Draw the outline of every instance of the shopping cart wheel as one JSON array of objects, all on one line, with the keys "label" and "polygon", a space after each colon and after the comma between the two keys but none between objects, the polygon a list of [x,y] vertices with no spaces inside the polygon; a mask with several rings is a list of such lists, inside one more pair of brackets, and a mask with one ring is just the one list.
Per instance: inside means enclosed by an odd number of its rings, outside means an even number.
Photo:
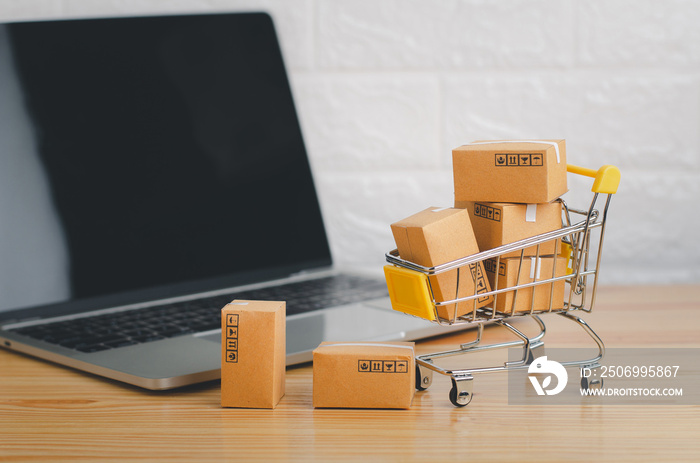
[{"label": "shopping cart wheel", "polygon": [[590,378],[583,377],[581,380],[581,388],[586,390],[597,389],[602,389],[604,383],[603,378]]},{"label": "shopping cart wheel", "polygon": [[416,366],[416,388],[419,392],[428,389],[432,383],[433,372],[429,369],[421,366],[418,363]]},{"label": "shopping cart wheel", "polygon": [[457,407],[463,407],[467,405],[471,402],[473,395],[472,391],[473,387],[473,376],[469,375],[468,376],[452,377],[452,387],[449,394],[449,398],[453,405]]}]

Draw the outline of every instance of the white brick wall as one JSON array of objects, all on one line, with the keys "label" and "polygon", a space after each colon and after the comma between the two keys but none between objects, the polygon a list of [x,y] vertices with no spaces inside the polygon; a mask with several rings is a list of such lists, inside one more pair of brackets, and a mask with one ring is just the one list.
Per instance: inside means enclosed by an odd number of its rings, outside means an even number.
[{"label": "white brick wall", "polygon": [[[394,246],[388,224],[430,205],[450,205],[452,200],[450,148],[477,138],[566,138],[569,162],[592,167],[608,163],[619,165],[623,175],[620,189],[612,204],[603,268],[605,283],[700,282],[700,209],[700,2],[691,0],[445,0],[441,1],[397,0],[269,0],[265,1],[183,0],[118,0],[95,2],[84,0],[0,0],[0,19],[17,19],[205,11],[268,10],[277,23],[336,261],[343,266],[360,266],[379,273],[385,251]],[[572,179],[568,201],[575,206],[587,207],[589,182]]]}]

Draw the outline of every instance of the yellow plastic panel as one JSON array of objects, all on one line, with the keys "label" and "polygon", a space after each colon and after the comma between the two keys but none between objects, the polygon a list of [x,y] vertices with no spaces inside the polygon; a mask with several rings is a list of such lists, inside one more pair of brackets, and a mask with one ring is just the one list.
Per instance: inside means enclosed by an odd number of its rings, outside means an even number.
[{"label": "yellow plastic panel", "polygon": [[561,249],[560,256],[567,259],[566,270],[566,275],[571,275],[573,272],[573,247],[568,243],[561,241]]},{"label": "yellow plastic panel", "polygon": [[435,312],[428,284],[428,277],[422,273],[390,265],[386,265],[384,268],[385,277],[393,309],[397,311],[433,321],[435,320]]}]

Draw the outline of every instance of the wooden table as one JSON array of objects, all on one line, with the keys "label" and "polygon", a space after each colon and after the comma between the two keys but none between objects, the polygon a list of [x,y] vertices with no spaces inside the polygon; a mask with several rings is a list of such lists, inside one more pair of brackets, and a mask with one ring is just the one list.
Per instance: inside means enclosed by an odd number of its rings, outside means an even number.
[{"label": "wooden table", "polygon": [[[159,460],[253,459],[338,460],[382,459],[398,461],[492,460],[496,461],[641,460],[697,461],[700,456],[700,408],[696,405],[577,405],[541,407],[508,405],[506,374],[487,374],[476,377],[474,401],[466,408],[455,408],[447,399],[450,379],[436,375],[432,387],[416,395],[411,410],[329,410],[312,408],[312,371],[310,365],[287,369],[287,394],[276,410],[220,409],[218,381],[169,392],[148,392],[6,351],[0,350],[0,461],[117,460],[136,459]],[[609,347],[700,347],[700,286],[678,286],[670,287],[601,287],[595,312],[582,315],[596,330]],[[555,315],[547,316],[546,346],[577,347],[589,341],[574,325]],[[418,354],[448,349],[473,338],[474,330],[424,341],[417,346]],[[486,328],[484,343],[504,337],[503,328]]]}]

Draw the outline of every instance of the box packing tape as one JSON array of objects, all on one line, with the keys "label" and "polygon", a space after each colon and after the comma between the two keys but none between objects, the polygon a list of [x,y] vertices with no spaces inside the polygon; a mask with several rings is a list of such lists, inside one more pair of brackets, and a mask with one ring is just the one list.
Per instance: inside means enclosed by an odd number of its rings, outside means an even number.
[{"label": "box packing tape", "polygon": [[536,222],[537,204],[527,204],[526,209],[526,214],[525,218],[526,222]]},{"label": "box packing tape", "polygon": [[536,257],[530,257],[530,273],[529,278],[532,279],[540,279],[541,260],[543,260],[539,257],[535,258]]}]

